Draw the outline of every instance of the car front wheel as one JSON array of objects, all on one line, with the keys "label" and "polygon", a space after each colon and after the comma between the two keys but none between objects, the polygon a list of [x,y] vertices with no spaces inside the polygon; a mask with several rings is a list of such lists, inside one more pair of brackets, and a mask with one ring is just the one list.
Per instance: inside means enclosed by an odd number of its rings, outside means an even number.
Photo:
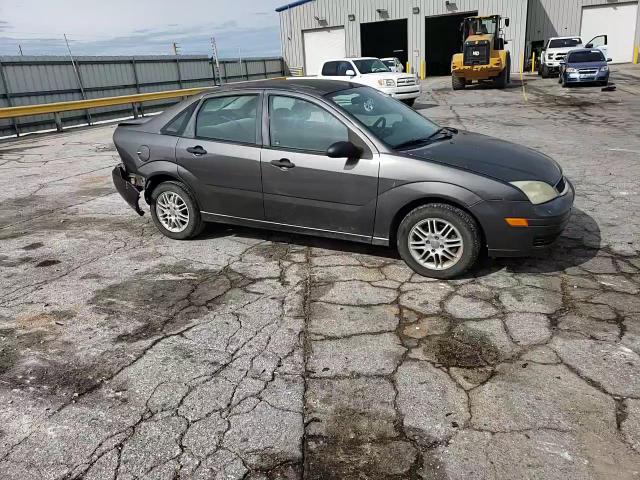
[{"label": "car front wheel", "polygon": [[151,210],[153,221],[160,232],[169,238],[181,240],[195,237],[202,231],[204,224],[195,200],[184,184],[176,181],[170,181],[159,184],[153,191],[151,195]]},{"label": "car front wheel", "polygon": [[416,272],[424,276],[442,279],[453,278],[460,275],[470,268],[477,260],[481,245],[481,236],[479,227],[473,217],[463,210],[448,204],[433,203],[417,207],[406,215],[399,225],[397,235],[397,248],[404,261]]}]

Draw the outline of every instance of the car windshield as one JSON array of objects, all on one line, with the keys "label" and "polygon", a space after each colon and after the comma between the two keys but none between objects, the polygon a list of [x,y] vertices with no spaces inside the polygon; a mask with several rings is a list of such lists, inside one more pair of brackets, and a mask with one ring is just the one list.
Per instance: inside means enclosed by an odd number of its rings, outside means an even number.
[{"label": "car windshield", "polygon": [[362,125],[376,137],[393,149],[411,145],[415,146],[421,142],[426,142],[440,130],[439,126],[422,116],[412,109],[398,101],[391,98],[369,87],[358,87],[328,94],[327,97],[340,108]]},{"label": "car windshield", "polygon": [[390,70],[381,60],[377,59],[364,59],[360,60],[354,60],[353,62],[356,66],[358,70],[361,74],[365,74],[385,72],[390,72]]},{"label": "car windshield", "polygon": [[567,63],[579,63],[598,62],[602,62],[606,60],[603,54],[600,50],[592,50],[590,51],[586,51],[574,52],[570,54]]},{"label": "car windshield", "polygon": [[568,38],[564,39],[556,39],[550,40],[549,44],[549,48],[561,48],[574,47],[580,45],[582,43],[580,38]]}]

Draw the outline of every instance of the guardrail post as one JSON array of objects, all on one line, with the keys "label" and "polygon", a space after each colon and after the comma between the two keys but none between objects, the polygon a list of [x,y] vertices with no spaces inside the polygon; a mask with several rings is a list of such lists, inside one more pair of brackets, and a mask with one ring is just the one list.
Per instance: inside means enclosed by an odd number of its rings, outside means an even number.
[{"label": "guardrail post", "polygon": [[178,81],[180,89],[184,88],[183,87],[182,76],[181,77],[180,65],[179,60],[177,54],[176,56],[176,61],[177,71]]},{"label": "guardrail post", "polygon": [[54,112],[54,119],[56,126],[57,133],[58,132],[62,132],[63,130],[63,126],[60,114],[59,112]]},{"label": "guardrail post", "polygon": [[266,59],[263,59],[264,76],[266,80],[268,78],[267,63]]},{"label": "guardrail post", "polygon": [[224,67],[224,71],[225,83],[229,83],[227,71],[227,63],[223,62],[222,64]]},{"label": "guardrail post", "polygon": [[139,115],[138,105],[136,103],[132,103],[133,116],[137,119]]},{"label": "guardrail post", "polygon": [[[245,73],[246,79],[248,82],[250,79],[248,69],[248,60],[244,59],[246,60],[243,60],[244,65],[245,69]],[[242,65],[241,66],[242,68]]]},{"label": "guardrail post", "polygon": [[[5,93],[7,100],[8,106],[10,107],[14,106],[8,84],[2,64],[0,60],[0,78],[2,82]],[[19,137],[20,135],[18,124],[15,118],[13,118],[12,121],[13,126],[16,136]]]}]

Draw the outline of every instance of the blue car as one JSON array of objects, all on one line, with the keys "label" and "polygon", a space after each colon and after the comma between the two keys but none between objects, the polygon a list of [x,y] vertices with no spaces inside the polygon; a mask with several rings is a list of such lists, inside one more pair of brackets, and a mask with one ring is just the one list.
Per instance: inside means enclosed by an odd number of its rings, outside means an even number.
[{"label": "blue car", "polygon": [[598,49],[576,49],[570,51],[561,63],[559,81],[564,88],[574,84],[593,83],[601,85],[607,85],[609,80],[609,70],[608,63],[612,59],[606,59],[602,51]]}]

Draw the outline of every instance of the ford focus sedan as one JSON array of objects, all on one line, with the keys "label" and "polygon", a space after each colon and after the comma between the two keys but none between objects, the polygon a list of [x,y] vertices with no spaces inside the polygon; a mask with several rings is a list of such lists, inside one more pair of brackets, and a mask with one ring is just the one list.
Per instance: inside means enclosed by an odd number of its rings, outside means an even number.
[{"label": "ford focus sedan", "polygon": [[570,219],[575,190],[554,159],[528,148],[474,133],[439,126],[403,104],[368,87],[349,82],[312,79],[295,79],[251,82],[214,89],[188,99],[155,117],[120,123],[113,138],[123,163],[113,170],[113,182],[125,201],[141,215],[140,194],[149,206],[155,226],[167,237],[183,240],[197,236],[207,221],[300,233],[396,247],[407,264],[419,274],[437,278],[454,278],[473,266],[483,248],[493,257],[525,256],[554,242]]}]

